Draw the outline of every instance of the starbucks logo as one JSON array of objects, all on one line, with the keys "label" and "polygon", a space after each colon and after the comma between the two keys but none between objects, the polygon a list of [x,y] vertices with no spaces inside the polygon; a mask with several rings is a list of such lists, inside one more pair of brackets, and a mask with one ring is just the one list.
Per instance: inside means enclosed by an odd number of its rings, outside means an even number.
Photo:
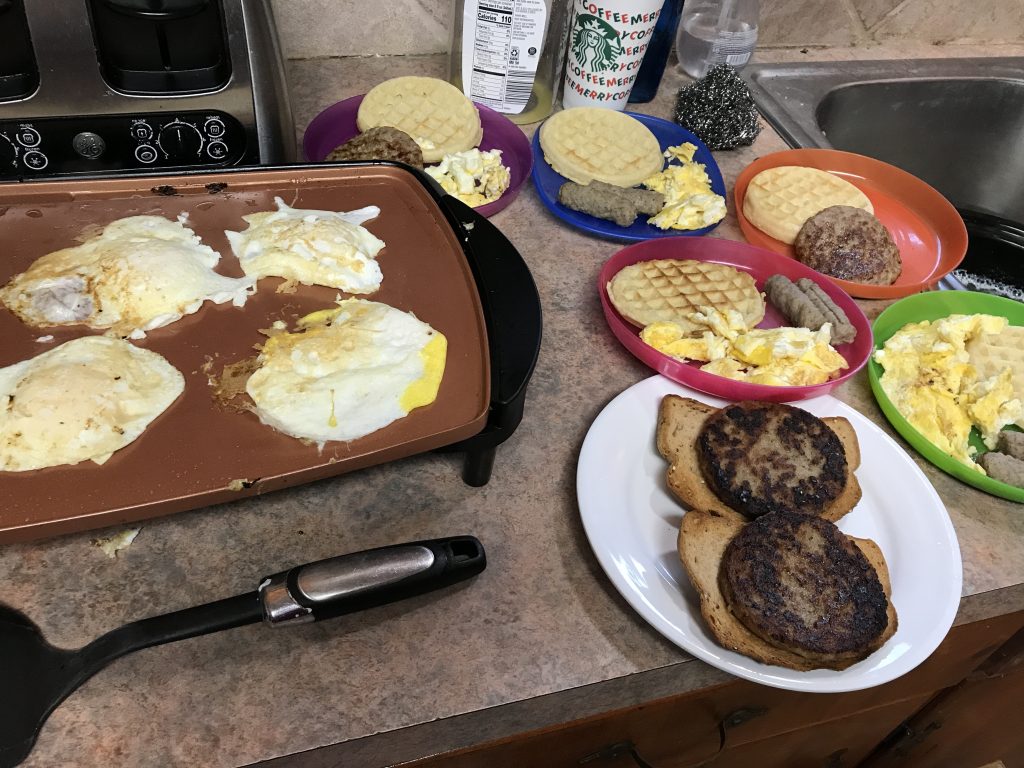
[{"label": "starbucks logo", "polygon": [[606,22],[592,15],[580,14],[577,19],[572,42],[572,51],[579,65],[596,72],[610,70],[622,53],[622,44],[617,31]]}]

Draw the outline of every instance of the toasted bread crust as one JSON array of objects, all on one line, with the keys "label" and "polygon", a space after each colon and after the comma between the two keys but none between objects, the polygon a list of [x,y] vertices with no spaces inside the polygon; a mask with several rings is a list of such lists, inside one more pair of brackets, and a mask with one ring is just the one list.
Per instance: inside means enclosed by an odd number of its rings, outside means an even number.
[{"label": "toasted bread crust", "polygon": [[736,515],[724,515],[692,509],[684,515],[678,539],[678,552],[688,576],[699,596],[702,616],[719,644],[763,663],[804,671],[820,668],[840,670],[845,669],[876,650],[895,634],[898,624],[896,612],[891,599],[891,582],[886,563],[878,546],[871,540],[848,537],[859,548],[875,571],[888,602],[886,629],[856,658],[818,659],[775,646],[752,632],[733,614],[720,588],[719,571],[727,545],[745,525]]},{"label": "toasted bread crust", "polygon": [[[666,482],[674,495],[687,509],[701,509],[743,522],[749,518],[716,496],[701,473],[697,448],[697,438],[706,419],[718,409],[696,400],[675,395],[666,395],[660,404],[657,434],[657,449],[670,463]],[[831,428],[842,445],[846,456],[846,481],[841,493],[821,510],[820,516],[834,523],[851,510],[861,498],[861,490],[854,471],[859,467],[861,459],[856,434],[847,419],[840,417],[827,417],[822,420]]]}]

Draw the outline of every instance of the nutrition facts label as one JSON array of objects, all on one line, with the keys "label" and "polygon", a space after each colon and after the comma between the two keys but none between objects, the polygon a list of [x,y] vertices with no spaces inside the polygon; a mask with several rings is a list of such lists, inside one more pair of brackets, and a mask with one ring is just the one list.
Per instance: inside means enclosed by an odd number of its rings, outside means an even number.
[{"label": "nutrition facts label", "polygon": [[466,0],[463,27],[464,39],[462,69],[464,89],[470,98],[505,113],[520,114],[528,101],[532,90],[542,46],[547,16],[547,8],[544,0]]}]

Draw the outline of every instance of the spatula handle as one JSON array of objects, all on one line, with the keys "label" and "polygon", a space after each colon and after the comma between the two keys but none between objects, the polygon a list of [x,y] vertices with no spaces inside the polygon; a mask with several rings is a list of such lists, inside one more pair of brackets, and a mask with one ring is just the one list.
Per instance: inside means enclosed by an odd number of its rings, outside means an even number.
[{"label": "spatula handle", "polygon": [[262,580],[259,591],[265,622],[273,626],[320,620],[374,607],[423,593],[464,580],[481,572],[486,567],[486,557],[481,543],[473,536],[458,536],[390,546],[349,554],[296,567]]}]

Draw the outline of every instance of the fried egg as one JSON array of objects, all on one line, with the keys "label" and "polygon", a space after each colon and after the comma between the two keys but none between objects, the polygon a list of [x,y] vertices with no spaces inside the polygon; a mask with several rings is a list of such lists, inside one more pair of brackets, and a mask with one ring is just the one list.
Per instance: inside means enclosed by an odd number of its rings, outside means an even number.
[{"label": "fried egg", "polygon": [[102,465],[113,453],[136,440],[149,424],[177,399],[185,388],[183,375],[158,353],[136,347],[121,339],[104,336],[90,336],[69,341],[32,358],[0,369],[0,471],[20,472],[52,466],[74,464],[89,460]]},{"label": "fried egg", "polygon": [[273,276],[308,285],[322,285],[354,294],[369,294],[379,289],[383,275],[375,257],[386,244],[360,225],[380,215],[380,209],[372,205],[349,213],[291,208],[279,198],[274,198],[278,210],[247,215],[242,218],[250,226],[243,232],[225,231],[226,236],[246,275],[257,279]]},{"label": "fried egg", "polygon": [[318,442],[354,440],[384,427],[417,408],[435,401],[445,368],[447,338],[411,314],[385,304],[359,299],[339,300],[337,308],[315,312],[300,319],[296,332],[271,335],[258,358],[259,367],[249,378],[245,387],[262,422],[286,434]]},{"label": "fried egg", "polygon": [[79,245],[44,255],[0,289],[0,302],[18,315],[27,325],[40,326],[83,324],[96,329],[109,329],[121,336],[142,339],[147,331],[167,325],[198,310],[205,301],[242,306],[256,287],[253,279],[225,277],[213,271],[221,255],[201,242],[200,238],[182,223],[157,216],[135,216],[113,221],[98,235]]}]

